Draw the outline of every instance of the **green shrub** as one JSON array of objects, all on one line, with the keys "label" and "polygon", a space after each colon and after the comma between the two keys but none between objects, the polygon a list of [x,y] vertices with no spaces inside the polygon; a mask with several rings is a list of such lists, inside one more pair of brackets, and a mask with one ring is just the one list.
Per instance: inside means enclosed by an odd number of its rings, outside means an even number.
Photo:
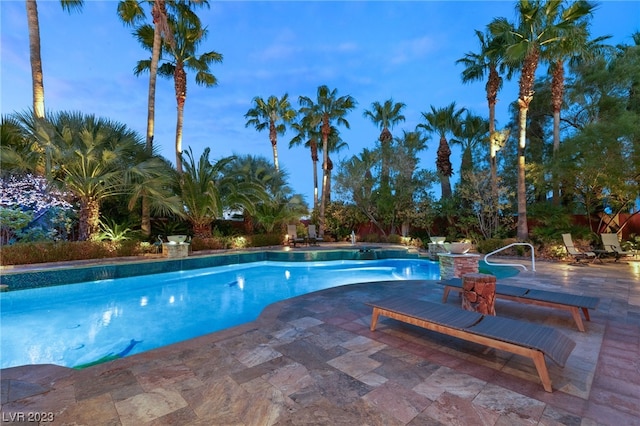
[{"label": "green shrub", "polygon": [[2,246],[1,251],[2,255],[1,257],[2,265],[18,265],[91,259],[99,259],[113,257],[132,256],[139,255],[142,251],[140,245],[137,241],[126,241],[118,243],[110,242],[82,241],[74,242],[49,242],[19,243],[9,246]]},{"label": "green shrub", "polygon": [[358,238],[358,240],[363,242],[370,243],[377,243],[382,242],[383,238],[379,235],[375,233],[364,234],[361,238]]},{"label": "green shrub", "polygon": [[259,247],[274,246],[282,245],[284,239],[282,235],[278,233],[270,233],[268,234],[258,234],[248,237],[251,246],[255,247]]},{"label": "green shrub", "polygon": [[218,237],[202,238],[194,237],[191,242],[191,247],[192,251],[213,250],[217,250],[229,248],[229,245],[226,237]]},{"label": "green shrub", "polygon": [[477,242],[476,247],[477,251],[480,253],[486,254],[505,246],[509,244],[504,242],[505,240],[497,238],[489,238],[491,239],[480,240]]}]

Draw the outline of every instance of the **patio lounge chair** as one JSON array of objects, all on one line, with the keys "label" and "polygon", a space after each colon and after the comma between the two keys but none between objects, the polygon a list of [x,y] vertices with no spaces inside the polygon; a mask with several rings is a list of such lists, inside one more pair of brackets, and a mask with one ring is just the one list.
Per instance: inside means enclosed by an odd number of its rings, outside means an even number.
[{"label": "patio lounge chair", "polygon": [[288,244],[291,245],[293,244],[293,247],[296,247],[296,244],[299,243],[303,244],[305,241],[305,239],[297,236],[297,232],[296,225],[294,224],[288,224],[287,227]]},{"label": "patio lounge chair", "polygon": [[573,243],[571,234],[567,233],[562,234],[563,241],[566,248],[567,252],[574,260],[576,264],[580,264],[581,260],[590,259],[596,260],[597,256],[595,252],[589,251],[584,252],[576,248]]},{"label": "patio lounge chair", "polygon": [[551,380],[547,368],[544,356],[548,357],[563,368],[576,343],[554,328],[502,317],[488,316],[450,306],[414,299],[416,297],[400,296],[366,304],[374,308],[370,328],[374,332],[380,315],[437,332],[530,358],[532,359],[544,388],[548,392],[552,392]]},{"label": "patio lounge chair", "polygon": [[[589,309],[596,309],[599,303],[600,298],[552,291],[529,289],[522,287],[500,284],[496,284],[496,298],[504,299],[523,303],[571,311],[570,312],[578,328],[581,332],[585,332],[585,328],[580,313],[581,309],[586,321],[590,321]],[[442,282],[445,286],[443,297],[445,303],[451,290],[459,292],[463,291],[461,278],[453,278]]]},{"label": "patio lounge chair", "polygon": [[629,251],[624,251],[621,246],[616,233],[602,233],[601,237],[604,249],[608,254],[615,256],[616,263],[621,257],[631,256],[633,253]]},{"label": "patio lounge chair", "polygon": [[308,235],[309,243],[314,245],[318,243],[319,242],[324,242],[323,237],[318,236],[316,232],[316,226],[312,224],[308,224]]}]

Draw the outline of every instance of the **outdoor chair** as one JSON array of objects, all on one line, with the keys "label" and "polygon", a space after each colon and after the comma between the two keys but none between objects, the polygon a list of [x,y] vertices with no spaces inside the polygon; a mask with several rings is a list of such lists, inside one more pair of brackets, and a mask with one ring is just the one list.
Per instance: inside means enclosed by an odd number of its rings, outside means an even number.
[{"label": "outdoor chair", "polygon": [[[502,317],[497,317],[464,310],[447,305],[420,300],[412,296],[397,296],[378,301],[365,303],[373,308],[370,330],[375,331],[379,317],[383,316],[440,333],[500,350],[530,358],[535,366],[545,391],[552,392],[552,382],[546,365],[545,356],[552,360],[560,367],[564,366],[576,343],[559,331],[550,327]],[[388,325],[394,327],[393,322]]]},{"label": "outdoor chair", "polygon": [[291,224],[287,225],[287,241],[289,245],[293,245],[293,247],[296,247],[296,244],[299,243],[303,244],[305,241],[305,239],[297,236],[297,232],[296,225],[294,224]]},{"label": "outdoor chair", "polygon": [[573,243],[571,233],[566,233],[562,235],[563,241],[568,254],[574,259],[574,264],[581,264],[581,261],[587,259],[593,259],[594,262],[597,258],[596,253],[591,251],[582,251],[575,247]]},{"label": "outdoor chair", "polygon": [[613,233],[602,233],[601,237],[604,249],[608,254],[615,256],[616,263],[620,258],[633,255],[632,251],[624,251],[621,246],[617,234]]},{"label": "outdoor chair", "polygon": [[324,242],[323,237],[318,236],[316,232],[316,226],[312,224],[311,224],[309,225],[308,226],[308,235],[309,243],[314,245],[318,243],[319,242]]}]

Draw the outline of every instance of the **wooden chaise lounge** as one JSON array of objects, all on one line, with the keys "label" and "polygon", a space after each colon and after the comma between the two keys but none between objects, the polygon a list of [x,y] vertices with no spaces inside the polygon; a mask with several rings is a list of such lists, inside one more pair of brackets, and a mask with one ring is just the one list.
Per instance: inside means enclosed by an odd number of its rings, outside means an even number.
[{"label": "wooden chaise lounge", "polygon": [[474,312],[463,310],[452,306],[419,300],[410,297],[400,296],[366,304],[373,307],[373,312],[370,329],[374,332],[380,315],[427,329],[515,354],[521,355],[532,359],[544,388],[548,392],[552,392],[551,381],[544,357],[546,355],[563,368],[576,343],[554,328],[501,317],[487,316]]},{"label": "wooden chaise lounge", "polygon": [[[570,312],[579,330],[584,333],[585,329],[580,313],[581,309],[586,320],[590,321],[589,309],[595,309],[599,303],[599,298],[551,291],[530,289],[522,287],[499,284],[496,284],[496,298],[504,299],[529,304],[566,310]],[[445,286],[443,297],[443,302],[446,302],[450,291],[462,292],[462,281],[459,277],[440,282]]]}]

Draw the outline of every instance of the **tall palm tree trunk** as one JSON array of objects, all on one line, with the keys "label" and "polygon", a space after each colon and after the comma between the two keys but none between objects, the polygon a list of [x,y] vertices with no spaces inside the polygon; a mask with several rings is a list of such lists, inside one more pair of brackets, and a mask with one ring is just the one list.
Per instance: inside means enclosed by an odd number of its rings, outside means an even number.
[{"label": "tall palm tree trunk", "polygon": [[519,112],[519,135],[518,158],[517,201],[518,209],[517,232],[517,236],[519,240],[523,241],[528,239],[527,209],[527,204],[525,174],[525,156],[527,120],[527,116],[529,105],[533,98],[533,89],[535,74],[538,65],[539,57],[539,50],[534,50],[527,55],[524,61],[519,85],[520,89],[518,102]]},{"label": "tall palm tree trunk", "polygon": [[79,241],[88,241],[92,236],[98,232],[99,228],[99,202],[92,198],[84,198],[80,200],[79,221]]},{"label": "tall palm tree trunk", "polygon": [[270,140],[272,147],[274,162],[274,164],[276,172],[279,172],[279,165],[277,147],[277,133],[275,123],[273,120],[270,120],[269,127]]},{"label": "tall palm tree trunk", "polygon": [[323,117],[322,132],[323,154],[323,173],[322,190],[320,206],[319,221],[319,228],[318,232],[320,237],[324,236],[326,206],[328,197],[328,187],[329,189],[328,180],[329,176],[328,171],[328,139],[330,131],[329,118],[326,113]]},{"label": "tall palm tree trunk", "polygon": [[451,151],[449,146],[445,137],[440,137],[439,147],[437,153],[437,159],[436,164],[441,183],[442,198],[450,198],[452,195],[450,180],[450,176],[452,175],[452,165],[450,159]]},{"label": "tall palm tree trunk", "polygon": [[182,161],[182,147],[183,125],[184,106],[186,99],[186,73],[184,69],[184,64],[178,61],[174,73],[174,80],[176,93],[177,107],[177,113],[176,136],[175,144],[176,164],[176,169],[179,174],[183,174]]},{"label": "tall palm tree trunk", "polygon": [[[556,61],[552,76],[552,95],[553,117],[553,152],[554,158],[558,151],[560,143],[560,116],[561,112],[564,88],[564,65],[562,61]],[[560,187],[554,175],[553,182],[553,205],[559,205],[560,201]]]},{"label": "tall palm tree trunk", "polygon": [[313,206],[314,204],[314,211],[317,211],[318,207],[318,181],[317,164],[318,160],[317,143],[315,139],[311,139],[310,144],[311,154],[313,166],[314,195]]},{"label": "tall palm tree trunk", "polygon": [[[495,131],[495,107],[497,103],[497,94],[501,83],[501,79],[495,67],[490,67],[488,80],[486,84],[487,98],[489,113],[489,135],[493,135]],[[490,161],[491,183],[492,198],[497,210],[498,197],[497,174],[497,158],[496,160],[497,151],[490,141]]]},{"label": "tall palm tree trunk", "polygon": [[30,58],[32,77],[33,105],[33,110],[35,117],[41,119],[45,117],[44,95],[43,74],[41,56],[40,37],[38,13],[36,0],[26,0],[26,5],[28,25],[29,38]]}]

